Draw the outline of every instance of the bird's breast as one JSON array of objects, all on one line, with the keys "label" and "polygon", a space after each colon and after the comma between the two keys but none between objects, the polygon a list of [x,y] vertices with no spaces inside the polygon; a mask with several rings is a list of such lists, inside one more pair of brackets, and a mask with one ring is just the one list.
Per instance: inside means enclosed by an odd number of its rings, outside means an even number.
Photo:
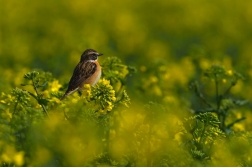
[{"label": "bird's breast", "polygon": [[96,70],[94,74],[88,78],[85,82],[85,84],[95,85],[99,80],[101,76],[101,68],[98,62],[95,62],[97,66],[96,65]]}]

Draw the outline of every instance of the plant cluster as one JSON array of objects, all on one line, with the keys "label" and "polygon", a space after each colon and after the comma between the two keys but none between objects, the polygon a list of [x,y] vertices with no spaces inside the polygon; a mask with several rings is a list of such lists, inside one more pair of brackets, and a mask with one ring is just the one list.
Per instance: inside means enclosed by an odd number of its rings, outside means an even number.
[{"label": "plant cluster", "polygon": [[[50,73],[41,71],[34,71],[26,73],[20,88],[16,87],[9,94],[2,92],[0,99],[1,114],[0,123],[2,130],[0,137],[1,156],[0,160],[1,166],[105,166],[123,166],[127,167],[140,166],[150,167],[155,166],[215,166],[222,165],[247,166],[251,165],[250,152],[247,148],[251,148],[251,133],[247,131],[236,131],[233,127],[245,120],[245,116],[235,117],[235,113],[243,113],[235,109],[244,105],[249,101],[237,98],[232,94],[232,90],[240,80],[245,80],[241,74],[225,69],[219,65],[213,65],[205,70],[203,81],[208,83],[201,87],[200,80],[189,85],[198,98],[198,105],[193,105],[193,115],[181,121],[181,116],[171,110],[184,110],[185,106],[179,109],[173,102],[161,99],[161,103],[150,101],[143,106],[132,103],[126,90],[126,78],[136,71],[133,67],[125,66],[118,58],[110,57],[102,62],[103,72],[102,78],[95,86],[85,85],[80,93],[74,93],[62,101],[59,100],[63,94],[65,89]],[[165,87],[161,76],[166,75],[165,72],[160,74],[159,82],[152,82],[152,87],[156,84],[161,87]],[[225,159],[236,157],[232,162]],[[207,90],[208,85],[213,92]]]}]

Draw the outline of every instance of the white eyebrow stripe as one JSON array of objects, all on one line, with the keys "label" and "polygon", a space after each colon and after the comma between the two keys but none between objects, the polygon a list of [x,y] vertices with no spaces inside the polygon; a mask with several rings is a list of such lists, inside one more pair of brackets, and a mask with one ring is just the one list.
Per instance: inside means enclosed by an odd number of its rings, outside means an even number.
[{"label": "white eyebrow stripe", "polygon": [[97,54],[98,56],[98,53],[96,52],[90,52],[87,54]]}]

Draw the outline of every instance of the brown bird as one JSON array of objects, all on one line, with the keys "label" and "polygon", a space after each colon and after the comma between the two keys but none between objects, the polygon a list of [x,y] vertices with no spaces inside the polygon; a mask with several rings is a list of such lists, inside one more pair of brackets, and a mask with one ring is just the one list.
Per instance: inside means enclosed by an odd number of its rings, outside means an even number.
[{"label": "brown bird", "polygon": [[77,65],[74,70],[71,78],[69,82],[68,88],[64,95],[62,96],[61,100],[62,100],[67,96],[73,93],[78,90],[80,90],[83,88],[84,84],[90,84],[91,86],[96,84],[100,78],[101,74],[101,68],[97,60],[98,60],[98,56],[104,55],[102,54],[101,54],[92,49],[88,49],[84,51],[84,52],[81,56],[80,62]]}]

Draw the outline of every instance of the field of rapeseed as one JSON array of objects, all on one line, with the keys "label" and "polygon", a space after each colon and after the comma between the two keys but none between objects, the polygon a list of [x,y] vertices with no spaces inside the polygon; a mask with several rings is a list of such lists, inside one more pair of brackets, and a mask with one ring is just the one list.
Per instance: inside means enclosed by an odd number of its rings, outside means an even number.
[{"label": "field of rapeseed", "polygon": [[[0,0],[0,141],[0,167],[102,167],[181,167],[185,166],[210,167],[224,166],[233,167],[243,167],[252,166],[252,116],[251,107],[252,93],[251,89],[252,65],[252,21],[251,2],[247,0],[240,2],[231,2],[223,0],[202,1],[198,0],[192,1],[175,0],[171,1],[132,0],[124,1],[69,0],[31,1]],[[98,58],[102,68],[102,77],[95,86],[85,85],[81,93],[75,93],[60,101],[67,88],[69,80],[83,52],[89,47],[105,55]]]}]

